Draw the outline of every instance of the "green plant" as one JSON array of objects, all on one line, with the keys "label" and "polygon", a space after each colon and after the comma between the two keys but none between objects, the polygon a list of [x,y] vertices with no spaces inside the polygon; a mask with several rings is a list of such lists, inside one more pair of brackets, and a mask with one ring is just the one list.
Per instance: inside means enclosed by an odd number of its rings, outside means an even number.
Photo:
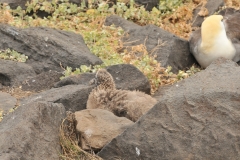
[{"label": "green plant", "polygon": [[177,75],[178,80],[181,80],[187,78],[196,73],[201,71],[201,69],[197,67],[194,65],[190,67],[191,68],[185,71],[181,71],[180,69]]},{"label": "green plant", "polygon": [[181,5],[183,5],[183,0],[160,0],[158,9],[162,12],[165,13],[167,13],[175,11],[175,9]]},{"label": "green plant", "polygon": [[0,51],[0,57],[1,59],[10,60],[21,62],[26,62],[26,61],[28,58],[28,56],[26,56],[23,54],[21,54],[14,50],[8,49]]}]

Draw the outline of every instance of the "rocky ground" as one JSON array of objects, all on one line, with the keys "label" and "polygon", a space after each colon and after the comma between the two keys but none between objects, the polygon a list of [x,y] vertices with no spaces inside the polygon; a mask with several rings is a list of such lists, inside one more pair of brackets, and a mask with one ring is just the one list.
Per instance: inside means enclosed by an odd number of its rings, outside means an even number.
[{"label": "rocky ground", "polygon": [[[90,52],[81,35],[70,32],[43,27],[38,27],[22,29],[5,24],[0,24],[0,49],[11,48],[28,56],[26,63],[0,59],[0,112],[4,115],[0,125],[0,159],[6,160],[11,159],[59,159],[63,150],[62,146],[60,126],[64,126],[63,120],[69,115],[74,115],[72,121],[68,121],[74,133],[63,133],[73,137],[80,149],[93,153],[91,159],[228,159],[238,159],[240,152],[240,71],[239,65],[229,60],[221,58],[214,62],[206,69],[188,78],[171,85],[160,87],[153,97],[159,102],[135,123],[124,117],[118,117],[109,111],[98,109],[86,109],[87,97],[94,87],[89,81],[95,77],[95,73],[86,73],[61,79],[64,65],[76,68],[80,65],[92,65],[101,64],[102,60]],[[156,48],[157,60],[163,67],[172,66],[174,72],[188,68],[197,63],[189,50],[188,41],[153,25],[140,26],[115,15],[113,15],[105,19],[105,25],[121,26],[128,35],[122,39],[129,45],[144,44],[149,52]],[[138,90],[147,94],[151,93],[150,83],[141,71],[129,64],[107,66],[107,71],[111,74],[116,84],[116,89],[131,90]],[[215,3],[210,0],[206,6],[210,13],[214,13],[224,2],[220,0]],[[204,18],[197,16],[193,24],[198,27]],[[22,5],[19,3],[12,2],[12,5]],[[157,48],[158,44],[162,46]]]}]

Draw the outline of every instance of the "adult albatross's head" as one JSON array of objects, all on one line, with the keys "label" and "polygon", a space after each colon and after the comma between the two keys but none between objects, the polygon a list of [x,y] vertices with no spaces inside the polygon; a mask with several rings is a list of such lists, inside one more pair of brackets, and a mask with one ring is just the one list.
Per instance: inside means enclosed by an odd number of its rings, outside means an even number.
[{"label": "adult albatross's head", "polygon": [[[240,12],[235,14],[228,17],[224,17],[220,15],[213,15],[206,18],[202,24],[201,29],[192,33],[189,43],[190,43],[190,50],[198,62],[201,66],[201,67],[205,68],[209,65],[216,59],[220,57],[222,57],[233,60],[237,63],[240,59]],[[226,18],[225,20],[223,19]]]}]

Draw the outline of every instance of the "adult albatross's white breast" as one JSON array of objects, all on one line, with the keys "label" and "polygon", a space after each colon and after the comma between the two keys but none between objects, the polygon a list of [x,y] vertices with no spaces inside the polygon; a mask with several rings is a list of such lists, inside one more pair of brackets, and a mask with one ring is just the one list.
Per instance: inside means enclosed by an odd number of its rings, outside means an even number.
[{"label": "adult albatross's white breast", "polygon": [[223,18],[223,16],[219,15],[213,15],[206,18],[202,24],[201,29],[194,32],[192,34],[189,41],[190,46],[190,50],[198,62],[201,66],[201,67],[205,68],[209,65],[216,59],[220,57],[224,57],[225,58],[230,59],[236,62],[240,61],[240,13],[235,13],[233,14]]}]

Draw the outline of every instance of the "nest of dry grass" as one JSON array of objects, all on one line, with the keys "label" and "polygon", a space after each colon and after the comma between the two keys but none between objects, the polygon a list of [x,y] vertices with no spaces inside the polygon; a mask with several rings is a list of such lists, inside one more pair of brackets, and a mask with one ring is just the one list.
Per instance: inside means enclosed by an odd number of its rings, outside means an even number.
[{"label": "nest of dry grass", "polygon": [[67,116],[63,121],[60,127],[60,145],[62,149],[62,154],[60,155],[60,159],[65,160],[101,160],[103,159],[99,157],[94,154],[94,152],[90,153],[83,150],[79,147],[80,136],[77,132],[76,129],[76,125],[77,123],[75,119],[75,114],[71,112],[69,112],[68,111]]}]

